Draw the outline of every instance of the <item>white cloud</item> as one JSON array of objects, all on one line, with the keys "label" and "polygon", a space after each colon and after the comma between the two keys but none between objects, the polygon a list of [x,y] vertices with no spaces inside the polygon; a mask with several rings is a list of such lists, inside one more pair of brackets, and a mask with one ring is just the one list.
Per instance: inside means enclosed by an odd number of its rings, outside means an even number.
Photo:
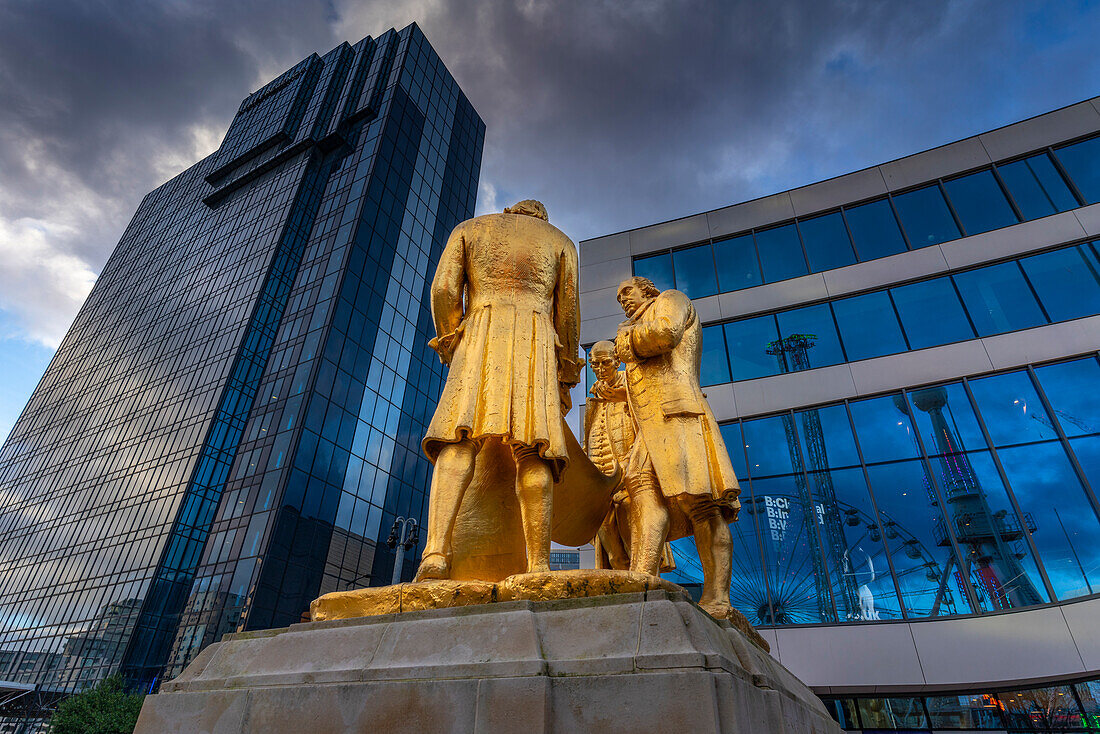
[{"label": "white cloud", "polygon": [[64,251],[64,245],[79,235],[78,229],[70,224],[27,218],[10,221],[0,218],[0,307],[14,315],[21,324],[21,333],[3,335],[33,340],[55,349],[94,284],[96,275],[83,260]]}]

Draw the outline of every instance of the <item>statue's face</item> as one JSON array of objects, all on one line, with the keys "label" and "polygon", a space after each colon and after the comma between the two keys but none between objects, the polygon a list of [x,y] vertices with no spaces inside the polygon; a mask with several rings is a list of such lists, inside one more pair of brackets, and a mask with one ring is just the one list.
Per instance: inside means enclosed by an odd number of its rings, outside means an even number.
[{"label": "statue's face", "polygon": [[619,360],[609,353],[603,352],[593,352],[590,356],[589,363],[598,380],[609,382],[613,380],[616,372],[620,364]]},{"label": "statue's face", "polygon": [[622,284],[618,291],[617,299],[627,316],[630,317],[647,301],[641,289],[632,283]]}]

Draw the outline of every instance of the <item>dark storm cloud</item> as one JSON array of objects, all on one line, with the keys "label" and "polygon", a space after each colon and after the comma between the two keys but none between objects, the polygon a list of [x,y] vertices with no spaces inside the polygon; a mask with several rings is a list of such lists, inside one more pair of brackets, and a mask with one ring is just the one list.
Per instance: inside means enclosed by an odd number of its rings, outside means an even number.
[{"label": "dark storm cloud", "polygon": [[0,308],[21,325],[21,337],[56,343],[144,193],[214,149],[244,95],[308,54],[417,20],[488,124],[479,211],[533,196],[544,199],[554,221],[576,240],[705,210],[863,167],[1095,95],[1097,11],[1089,5],[926,0],[915,4],[868,0],[719,3],[673,0],[544,2],[441,0],[295,2],[0,2]]}]

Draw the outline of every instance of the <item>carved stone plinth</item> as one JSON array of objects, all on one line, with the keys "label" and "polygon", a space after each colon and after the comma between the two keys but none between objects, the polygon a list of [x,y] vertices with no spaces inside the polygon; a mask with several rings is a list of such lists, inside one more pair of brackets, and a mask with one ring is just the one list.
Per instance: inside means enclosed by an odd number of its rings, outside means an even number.
[{"label": "carved stone plinth", "polygon": [[294,625],[286,629],[232,635],[206,649],[176,680],[166,683],[159,694],[146,697],[136,734],[335,733],[373,731],[416,734],[626,732],[641,734],[680,731],[696,734],[838,734],[839,730],[817,698],[802,683],[727,622],[714,620],[680,595],[661,590],[541,602],[521,600]]}]

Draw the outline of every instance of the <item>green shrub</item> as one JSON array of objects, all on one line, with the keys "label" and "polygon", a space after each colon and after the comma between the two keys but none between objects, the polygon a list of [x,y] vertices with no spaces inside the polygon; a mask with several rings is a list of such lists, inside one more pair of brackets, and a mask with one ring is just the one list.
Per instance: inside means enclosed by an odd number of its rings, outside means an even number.
[{"label": "green shrub", "polygon": [[115,675],[105,679],[93,688],[68,698],[61,702],[50,720],[49,734],[132,734],[142,705],[144,695],[126,692],[121,676]]}]

